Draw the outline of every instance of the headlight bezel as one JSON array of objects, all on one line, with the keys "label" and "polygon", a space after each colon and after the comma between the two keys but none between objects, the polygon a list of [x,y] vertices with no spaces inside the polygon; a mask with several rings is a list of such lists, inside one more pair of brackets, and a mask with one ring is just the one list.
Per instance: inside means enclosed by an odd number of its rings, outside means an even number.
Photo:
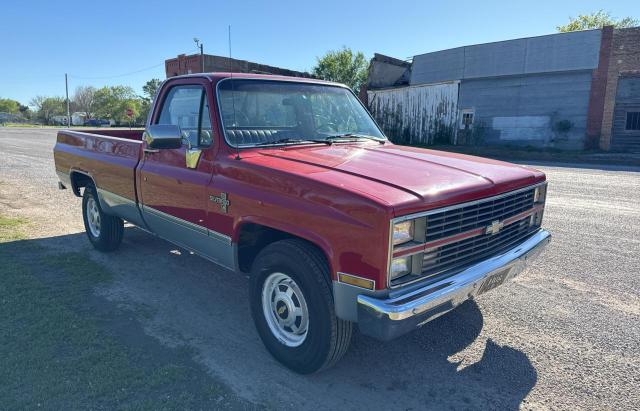
[{"label": "headlight bezel", "polygon": [[393,224],[392,229],[391,238],[392,236],[392,245],[393,247],[404,244],[414,240],[415,232],[415,220],[407,220],[405,221],[397,222]]},{"label": "headlight bezel", "polygon": [[536,187],[534,193],[534,203],[537,204],[543,204],[546,202],[547,188],[548,184],[549,183],[545,182]]},{"label": "headlight bezel", "polygon": [[[425,231],[426,227],[426,217],[419,217],[415,218],[398,218],[391,220],[390,224],[389,241],[389,256],[387,274],[387,285],[390,286],[391,282],[405,276],[409,276],[415,274],[420,265],[415,255],[411,254],[406,256],[393,257],[394,252],[404,248],[409,248],[423,242],[426,235]],[[405,263],[406,269],[402,271],[394,271],[394,260],[406,259]],[[397,226],[404,227],[403,231],[407,234],[401,237],[401,241],[398,241],[398,237],[396,234],[394,242],[394,235]]]},{"label": "headlight bezel", "polygon": [[546,204],[546,200],[548,183],[546,182],[540,184],[535,188],[533,201],[535,206],[541,206],[543,207],[531,215],[530,220],[530,226],[535,227],[541,227],[544,213],[544,209]]},{"label": "headlight bezel", "polygon": [[[392,258],[388,273],[389,277],[389,281],[402,277],[411,273],[412,271],[412,260],[413,256],[409,255],[410,256],[403,256]],[[399,268],[404,268],[400,271]]]}]

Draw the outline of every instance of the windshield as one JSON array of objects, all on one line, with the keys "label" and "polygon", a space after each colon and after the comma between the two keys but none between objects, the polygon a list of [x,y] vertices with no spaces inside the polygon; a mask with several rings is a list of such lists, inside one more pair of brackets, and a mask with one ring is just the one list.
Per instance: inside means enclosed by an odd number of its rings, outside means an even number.
[{"label": "windshield", "polygon": [[374,138],[384,140],[384,136],[366,111],[350,90],[341,87],[316,84],[262,80],[233,79],[220,82],[218,87],[219,102],[225,135],[228,143],[234,146],[245,147],[259,145],[282,144],[291,144],[308,141],[338,141],[342,139]]}]

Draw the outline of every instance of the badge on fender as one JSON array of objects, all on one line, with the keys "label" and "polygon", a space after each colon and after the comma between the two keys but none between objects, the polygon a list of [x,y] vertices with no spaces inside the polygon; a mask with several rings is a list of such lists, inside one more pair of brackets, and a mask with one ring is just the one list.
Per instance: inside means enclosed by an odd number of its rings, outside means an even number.
[{"label": "badge on fender", "polygon": [[211,195],[210,194],[209,199],[213,202],[220,205],[221,209],[222,212],[227,213],[228,211],[228,207],[230,204],[227,193],[223,192],[218,196]]}]

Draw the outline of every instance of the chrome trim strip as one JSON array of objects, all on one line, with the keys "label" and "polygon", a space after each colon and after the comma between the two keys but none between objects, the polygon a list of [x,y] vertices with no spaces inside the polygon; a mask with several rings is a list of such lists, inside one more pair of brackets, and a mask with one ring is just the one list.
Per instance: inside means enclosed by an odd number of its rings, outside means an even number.
[{"label": "chrome trim strip", "polygon": [[119,195],[103,189],[97,188],[98,194],[101,196],[105,196],[109,198],[117,201],[121,203],[130,204],[136,204],[136,202],[132,200]]},{"label": "chrome trim strip", "polygon": [[168,222],[180,225],[184,227],[194,231],[200,234],[207,235],[207,228],[179,218],[163,212],[151,207],[143,205],[142,207],[144,211],[149,213]]},{"label": "chrome trim strip", "polygon": [[200,252],[180,242],[160,236],[155,233],[134,224],[135,228],[139,229],[144,232],[150,235],[161,239],[182,248],[195,254],[215,264],[220,266],[231,270],[236,271],[236,268],[233,266],[224,264],[220,261],[207,255]]},{"label": "chrome trim strip", "polygon": [[168,222],[180,225],[191,230],[195,231],[196,233],[212,237],[223,242],[227,245],[231,245],[232,241],[231,237],[213,230],[207,229],[207,228],[179,218],[163,212],[154,208],[147,206],[142,206],[143,211],[148,212],[159,218],[163,219]]},{"label": "chrome trim strip", "polygon": [[[466,269],[455,275],[436,282],[419,287],[412,287],[408,290],[400,290],[390,293],[388,298],[382,299],[366,295],[358,295],[359,321],[363,315],[367,317],[369,326],[376,327],[383,322],[391,323],[406,320],[439,307],[451,307],[443,311],[439,311],[436,316],[443,314],[463,302],[476,296],[484,281],[493,274],[506,269],[510,270],[505,280],[509,280],[518,275],[531,260],[539,255],[551,239],[550,233],[545,230],[541,230],[525,242],[502,254],[488,259]],[[415,325],[420,325],[434,318],[420,318],[420,322]]]},{"label": "chrome trim strip", "polygon": [[155,235],[167,241],[192,252],[219,265],[232,270],[236,269],[235,259],[236,247],[232,242],[231,237],[168,214],[151,207],[143,206],[143,214],[148,225]]},{"label": "chrome trim strip", "polygon": [[100,188],[96,188],[98,194],[98,198],[101,206],[105,212],[119,217],[129,222],[138,226],[144,226],[145,222],[142,216],[141,211],[136,201],[130,199]]},{"label": "chrome trim strip", "polygon": [[231,245],[232,243],[232,238],[229,236],[218,232],[213,230],[207,229],[207,232],[208,236],[216,239],[223,242],[227,245]]}]

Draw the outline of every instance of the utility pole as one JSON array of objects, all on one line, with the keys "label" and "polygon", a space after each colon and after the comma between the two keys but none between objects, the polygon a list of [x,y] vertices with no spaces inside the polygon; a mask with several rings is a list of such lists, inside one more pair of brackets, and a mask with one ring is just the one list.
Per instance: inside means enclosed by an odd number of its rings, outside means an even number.
[{"label": "utility pole", "polygon": [[197,48],[199,48],[200,52],[201,62],[201,72],[204,73],[205,71],[204,57],[203,50],[203,45],[198,38],[193,38],[193,39],[196,44]]},{"label": "utility pole", "polygon": [[71,125],[70,108],[69,96],[68,91],[68,76],[66,72],[65,74],[65,81],[66,99],[67,119],[67,125],[70,129]]}]

